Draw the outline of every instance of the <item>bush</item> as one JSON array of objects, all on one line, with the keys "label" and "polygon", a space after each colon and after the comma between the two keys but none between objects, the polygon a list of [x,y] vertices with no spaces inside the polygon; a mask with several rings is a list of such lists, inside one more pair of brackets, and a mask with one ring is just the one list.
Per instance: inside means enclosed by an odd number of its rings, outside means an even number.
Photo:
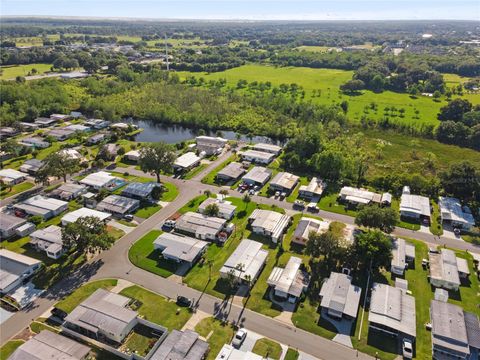
[{"label": "bush", "polygon": [[39,215],[36,215],[29,218],[30,223],[31,222],[37,226],[43,221],[43,217]]}]

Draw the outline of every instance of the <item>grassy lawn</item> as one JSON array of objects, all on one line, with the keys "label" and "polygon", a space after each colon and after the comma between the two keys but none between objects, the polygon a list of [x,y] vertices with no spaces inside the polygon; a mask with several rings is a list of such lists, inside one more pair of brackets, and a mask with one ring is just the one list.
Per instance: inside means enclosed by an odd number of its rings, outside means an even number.
[{"label": "grassy lawn", "polygon": [[431,219],[430,232],[435,235],[440,236],[443,234],[443,227],[441,223],[441,219],[439,207],[437,201],[431,200],[431,205],[433,209],[431,216]]},{"label": "grassy lawn", "polygon": [[206,360],[211,360],[215,359],[217,355],[223,346],[225,344],[230,342],[234,335],[234,329],[230,324],[226,324],[212,317],[208,317],[200,321],[195,327],[195,331],[201,336],[206,338],[211,332],[208,342],[210,346],[210,350]]},{"label": "grassy lawn", "polygon": [[88,283],[82,286],[77,289],[72,293],[62,300],[55,305],[55,307],[64,311],[68,313],[72,311],[76,306],[90,296],[95,291],[100,288],[110,289],[116,286],[118,280],[114,279],[108,279],[104,280],[101,280]]},{"label": "grassy lawn", "polygon": [[194,177],[206,168],[209,164],[201,163],[200,165],[192,169],[183,176],[184,179],[188,180],[193,178]]},{"label": "grassy lawn", "polygon": [[299,355],[298,351],[291,348],[288,348],[287,352],[284,359],[287,360],[297,360],[299,356]]},{"label": "grassy lawn", "polygon": [[37,69],[37,73],[34,75],[39,75],[50,71],[52,65],[44,63],[35,63],[37,64],[19,65],[5,66],[1,66],[1,70],[0,77],[1,80],[12,79],[16,78],[18,75],[23,77],[28,76],[32,69]]},{"label": "grassy lawn", "polygon": [[160,276],[167,277],[171,275],[175,270],[176,265],[172,262],[162,259],[160,251],[154,250],[153,241],[163,232],[160,230],[152,230],[137,241],[133,245],[129,250],[129,260],[136,266]]},{"label": "grassy lawn", "polygon": [[252,350],[252,352],[266,358],[274,359],[279,360],[282,354],[282,348],[279,343],[265,338],[257,340]]},{"label": "grassy lawn", "polygon": [[306,176],[301,176],[299,180],[299,182],[295,188],[291,193],[286,199],[287,202],[293,203],[298,197],[299,189],[301,185],[308,185],[309,181]]},{"label": "grassy lawn", "polygon": [[170,202],[172,202],[177,197],[179,192],[177,187],[173,184],[168,182],[163,182],[162,185],[164,186],[165,190],[162,194],[161,201]]},{"label": "grassy lawn", "polygon": [[216,181],[216,177],[217,173],[229,164],[237,159],[237,155],[233,154],[225,161],[219,165],[201,180],[202,183],[213,185],[218,185]]},{"label": "grassy lawn", "polygon": [[156,323],[165,327],[170,331],[174,329],[181,329],[191,316],[191,312],[185,308],[179,308],[174,301],[168,301],[166,298],[135,285],[122,290],[120,294],[129,297],[138,301],[141,303],[137,310],[139,314],[143,316],[147,320]]},{"label": "grassy lawn", "polygon": [[142,325],[137,325],[129,335],[124,344],[123,343],[123,348],[128,349],[134,353],[143,357],[145,357],[151,349],[152,345],[152,339],[154,342],[157,338],[153,336],[151,331],[146,326]]},{"label": "grassy lawn", "polygon": [[38,321],[34,321],[30,324],[30,328],[32,332],[37,333],[37,334],[43,330],[48,330],[52,332],[59,332],[59,329],[56,328],[48,325],[43,322]]},{"label": "grassy lawn", "polygon": [[4,359],[6,360],[18,347],[24,343],[24,341],[22,340],[11,340],[6,343],[0,348],[0,359]]},{"label": "grassy lawn", "polygon": [[14,185],[10,188],[6,187],[0,191],[0,199],[2,200],[32,188],[35,186],[33,183],[24,181],[26,182],[24,182]]},{"label": "grassy lawn", "polygon": [[136,223],[135,225],[133,222],[121,219],[119,219],[115,221],[123,225],[130,227],[136,227]]},{"label": "grassy lawn", "polygon": [[[414,231],[420,230],[420,223],[413,220],[401,219],[398,220],[397,226],[407,229],[412,230],[416,230]],[[392,202],[391,207],[397,211],[398,212],[399,212],[400,202],[398,198],[393,198],[392,196]]]},{"label": "grassy lawn", "polygon": [[134,215],[144,219],[148,218],[154,214],[162,208],[160,205],[156,204],[151,204],[147,205],[142,207],[142,205],[134,214]]},{"label": "grassy lawn", "polygon": [[328,188],[327,186],[326,192],[321,198],[317,206],[322,210],[340,214],[347,215],[355,217],[357,212],[354,210],[349,209],[343,204],[337,203],[337,199],[340,189]]},{"label": "grassy lawn", "polygon": [[120,239],[121,237],[125,235],[125,232],[122,230],[116,228],[112,226],[108,226],[107,224],[107,232],[116,240]]}]

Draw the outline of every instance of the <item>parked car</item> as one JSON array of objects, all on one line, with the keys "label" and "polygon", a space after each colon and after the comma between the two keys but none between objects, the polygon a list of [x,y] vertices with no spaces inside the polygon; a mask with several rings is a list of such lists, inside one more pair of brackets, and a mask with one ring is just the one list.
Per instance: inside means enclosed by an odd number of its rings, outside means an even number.
[{"label": "parked car", "polygon": [[238,348],[241,346],[245,339],[247,335],[247,331],[245,329],[241,328],[240,328],[235,335],[232,341],[232,346],[236,348]]},{"label": "parked car", "polygon": [[286,199],[287,193],[286,192],[282,192],[280,195],[280,199],[283,200],[285,197]]},{"label": "parked car", "polygon": [[318,207],[315,203],[310,203],[307,208],[308,211],[314,213],[318,213],[320,209]]},{"label": "parked car", "polygon": [[295,200],[293,206],[295,208],[302,209],[302,211],[305,207],[305,203],[303,201],[299,200]]},{"label": "parked car", "polygon": [[403,357],[406,359],[412,359],[413,357],[413,344],[411,340],[409,339],[404,338],[403,340],[402,347]]},{"label": "parked car", "polygon": [[274,195],[275,198],[278,198],[280,196],[280,192],[278,191],[276,191]]},{"label": "parked car", "polygon": [[186,297],[182,296],[178,295],[180,296],[177,296],[177,300],[176,301],[177,305],[181,306],[190,307],[192,304],[192,300]]},{"label": "parked car", "polygon": [[170,227],[171,228],[175,227],[176,223],[176,222],[177,221],[173,220],[169,219],[171,220],[167,220],[164,222],[164,226],[166,227]]},{"label": "parked car", "polygon": [[124,219],[128,221],[132,221],[134,218],[135,217],[131,214],[128,214],[124,216]]},{"label": "parked car", "polygon": [[64,320],[64,318],[69,314],[64,311],[55,307],[51,310],[51,314],[59,318],[59,319]]}]

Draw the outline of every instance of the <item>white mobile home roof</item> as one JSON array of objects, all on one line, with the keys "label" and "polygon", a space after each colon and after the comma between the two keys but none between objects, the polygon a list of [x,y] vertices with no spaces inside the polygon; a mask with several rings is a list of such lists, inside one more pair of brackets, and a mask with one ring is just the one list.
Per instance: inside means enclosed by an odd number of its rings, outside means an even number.
[{"label": "white mobile home roof", "polygon": [[[448,249],[441,249],[440,254],[433,253],[429,253],[430,273],[430,277],[435,280],[443,281],[454,284],[458,286],[460,285],[460,281],[458,264],[456,255],[452,250]],[[468,271],[468,264],[467,269]]]},{"label": "white mobile home roof", "polygon": [[272,144],[264,143],[258,143],[253,146],[253,148],[254,150],[263,152],[267,152],[275,154],[279,154],[281,152],[282,148],[283,147]]},{"label": "white mobile home roof", "polygon": [[42,216],[53,213],[58,213],[64,208],[66,209],[68,202],[67,202],[52,198],[44,197],[40,195],[37,195],[30,198],[19,204],[15,204],[15,208],[21,209],[30,214],[37,215],[42,215]]},{"label": "white mobile home roof", "polygon": [[301,185],[299,189],[299,193],[310,193],[314,195],[320,196],[323,192],[326,186],[326,185],[323,180],[316,177],[313,177],[310,181],[308,185]]},{"label": "white mobile home roof", "polygon": [[401,197],[400,208],[400,212],[405,212],[418,214],[424,216],[430,217],[431,215],[429,198],[423,196],[417,195],[408,194],[404,193]]},{"label": "white mobile home roof", "polygon": [[126,153],[125,154],[124,156],[132,160],[138,160],[140,157],[140,151],[136,150],[131,150]]},{"label": "white mobile home roof", "polygon": [[111,214],[83,207],[77,210],[70,212],[63,216],[61,220],[63,225],[74,222],[78,219],[82,217],[93,216],[98,218],[103,221],[111,217]]},{"label": "white mobile home roof", "polygon": [[169,258],[174,258],[182,261],[193,262],[202,251],[208,246],[208,242],[189,237],[166,232],[161,234],[154,242],[154,247],[162,249],[162,254]]},{"label": "white mobile home roof", "polygon": [[237,179],[245,173],[246,171],[241,163],[235,162],[231,162],[231,163],[217,173],[217,176],[234,179]]},{"label": "white mobile home roof", "polygon": [[7,231],[11,229],[13,229],[26,223],[25,219],[8,214],[4,213],[0,213],[0,229],[3,231]]},{"label": "white mobile home roof", "polygon": [[250,222],[252,219],[251,226],[254,227],[259,227],[272,234],[272,238],[279,238],[285,229],[289,224],[290,216],[273,211],[259,209],[255,209],[249,218]]},{"label": "white mobile home roof", "polygon": [[457,198],[445,197],[439,197],[439,207],[442,219],[443,220],[449,220],[457,223],[461,223],[466,225],[470,227],[475,225],[475,221],[473,216],[469,208],[465,206],[463,208],[460,202]]},{"label": "white mobile home roof", "polygon": [[228,218],[233,215],[236,209],[236,206],[232,205],[230,202],[226,201],[220,201],[219,199],[213,198],[207,198],[206,200],[202,202],[198,208],[199,213],[204,213],[207,207],[212,204],[216,204],[219,208],[219,212],[218,216],[226,218],[228,215]]},{"label": "white mobile home roof", "polygon": [[267,281],[268,285],[273,286],[276,291],[280,291],[296,297],[298,297],[302,294],[303,290],[308,284],[308,277],[305,277],[303,272],[299,269],[302,263],[302,259],[297,257],[291,257],[288,262],[284,268],[276,267],[272,271]]},{"label": "white mobile home roof", "polygon": [[41,264],[41,261],[24,255],[20,254],[4,249],[0,249],[0,291],[7,288],[21,277],[22,277],[25,271],[30,269],[32,266]]},{"label": "white mobile home roof", "polygon": [[322,220],[314,219],[312,218],[302,217],[299,221],[296,228],[294,232],[294,238],[307,240],[309,236],[310,232],[318,233],[323,232],[329,230],[330,222]]},{"label": "white mobile home roof", "polygon": [[116,195],[109,195],[102,200],[97,206],[97,209],[101,211],[106,211],[115,213],[120,214],[124,214],[134,210],[139,207],[139,200],[133,199],[127,197]]},{"label": "white mobile home roof", "polygon": [[275,157],[275,154],[260,151],[252,150],[248,150],[240,153],[241,156],[249,159],[258,160],[261,162],[268,162],[272,161]]},{"label": "white mobile home roof", "polygon": [[57,226],[53,225],[51,225],[48,227],[43,229],[39,229],[30,234],[30,238],[33,240],[35,238],[34,243],[41,242],[45,242],[53,244],[63,244],[61,228]]},{"label": "white mobile home roof", "polygon": [[341,189],[340,194],[345,200],[361,204],[367,204],[373,202],[380,203],[382,195],[367,190],[358,188],[350,187],[346,186]]},{"label": "white mobile home roof", "polygon": [[271,180],[270,185],[271,186],[282,188],[289,190],[292,190],[296,185],[299,179],[299,177],[293,174],[286,172],[280,172],[275,175],[273,179]]},{"label": "white mobile home roof", "polygon": [[406,264],[406,257],[415,258],[415,248],[413,244],[407,243],[404,239],[398,238],[393,239],[392,253],[392,257],[391,266],[402,268],[405,268]]},{"label": "white mobile home roof", "polygon": [[324,281],[321,288],[320,295],[322,298],[321,303],[321,307],[328,309],[331,309],[356,319],[361,293],[361,288],[352,284],[351,281],[351,277],[342,273],[331,272],[330,277]]},{"label": "white mobile home roof", "polygon": [[1,169],[0,172],[0,178],[5,178],[11,180],[16,180],[25,178],[26,174],[16,170],[12,169]]},{"label": "white mobile home roof", "polygon": [[193,166],[200,161],[200,157],[198,157],[195,153],[191,152],[187,152],[176,159],[174,163],[174,166],[179,167],[186,169],[187,169]]},{"label": "white mobile home roof", "polygon": [[[248,274],[252,280],[256,279],[260,272],[268,256],[268,251],[263,249],[262,248],[262,243],[247,239],[244,238],[228,259],[220,270],[222,274],[226,275],[232,271],[236,277],[240,277],[244,280]],[[243,271],[241,273],[236,268],[240,263],[243,267]]]},{"label": "white mobile home roof", "polygon": [[90,186],[97,187],[104,187],[111,183],[116,177],[112,176],[109,172],[100,171],[98,172],[87,175],[84,179],[80,180],[80,183]]},{"label": "white mobile home roof", "polygon": [[230,344],[225,344],[220,351],[217,356],[215,360],[265,360],[262,356],[256,354],[250,351],[244,351],[236,349]]},{"label": "white mobile home roof", "polygon": [[264,184],[267,182],[271,175],[271,170],[263,167],[255,166],[248,173],[242,177],[242,180],[247,181],[256,182],[254,183]]},{"label": "white mobile home roof", "polygon": [[73,196],[75,196],[85,191],[86,190],[86,186],[81,184],[69,183],[65,183],[50,193],[54,196],[57,196],[61,198],[65,198],[67,199]]},{"label": "white mobile home roof", "polygon": [[210,235],[214,236],[218,234],[223,228],[226,222],[226,220],[222,218],[215,217],[211,217],[198,213],[191,212],[187,212],[180,217],[176,222],[175,228],[180,230],[201,235]]}]

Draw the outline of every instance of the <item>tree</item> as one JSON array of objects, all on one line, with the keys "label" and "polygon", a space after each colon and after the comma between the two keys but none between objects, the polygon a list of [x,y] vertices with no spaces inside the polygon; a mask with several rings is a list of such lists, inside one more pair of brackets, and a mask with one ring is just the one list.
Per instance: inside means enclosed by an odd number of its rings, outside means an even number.
[{"label": "tree", "polygon": [[332,231],[327,231],[323,233],[311,232],[309,234],[305,249],[305,253],[314,257],[319,257],[323,255],[327,262],[333,257],[334,257],[340,247],[340,241],[339,237],[335,235]]},{"label": "tree", "polygon": [[111,247],[115,240],[107,231],[104,223],[96,217],[92,216],[85,217],[82,217],[62,228],[62,236],[63,242],[66,248],[75,248],[77,252],[81,253],[92,254],[100,250],[105,250]]},{"label": "tree", "polygon": [[214,203],[210,203],[212,204],[207,205],[205,209],[205,215],[210,216],[217,217],[219,213],[219,208],[218,204]]},{"label": "tree", "polygon": [[353,94],[365,88],[365,83],[361,80],[350,80],[345,83],[339,86],[341,91],[346,93]]},{"label": "tree", "polygon": [[438,119],[443,121],[448,120],[457,121],[461,121],[464,114],[472,110],[472,105],[467,99],[456,98],[448,103],[447,105],[441,108],[438,115]]},{"label": "tree", "polygon": [[355,224],[360,226],[364,226],[370,228],[375,228],[380,229],[388,233],[393,231],[399,219],[397,211],[391,208],[382,208],[373,204],[372,206],[367,206],[360,210],[357,214],[355,220]]},{"label": "tree", "polygon": [[452,164],[448,170],[440,174],[441,184],[447,193],[461,199],[466,200],[479,197],[480,193],[480,174],[473,165],[467,161]]},{"label": "tree", "polygon": [[61,152],[53,152],[46,157],[43,165],[41,169],[37,172],[39,179],[43,179],[47,178],[51,176],[63,179],[65,183],[67,179],[67,176],[79,171],[80,167],[80,160],[72,158],[66,154]]},{"label": "tree", "polygon": [[227,189],[224,189],[220,190],[219,194],[222,195],[223,199],[224,198],[227,196],[228,196],[229,193]]},{"label": "tree", "polygon": [[160,174],[163,172],[167,172],[171,171],[176,156],[171,146],[163,142],[159,142],[145,146],[140,150],[140,157],[138,162],[141,170],[147,172],[155,174],[157,178],[157,182],[160,183]]},{"label": "tree", "polygon": [[152,198],[156,200],[160,200],[162,195],[164,191],[164,188],[160,186],[156,186],[152,189],[151,196]]},{"label": "tree", "polygon": [[247,207],[247,205],[251,202],[251,198],[246,192],[242,198],[242,200],[245,205],[245,210]]},{"label": "tree", "polygon": [[358,263],[366,267],[371,264],[373,270],[377,270],[382,267],[387,269],[390,265],[392,257],[392,243],[391,238],[378,230],[364,232],[358,235],[354,244],[353,251],[353,255],[357,258]]}]

